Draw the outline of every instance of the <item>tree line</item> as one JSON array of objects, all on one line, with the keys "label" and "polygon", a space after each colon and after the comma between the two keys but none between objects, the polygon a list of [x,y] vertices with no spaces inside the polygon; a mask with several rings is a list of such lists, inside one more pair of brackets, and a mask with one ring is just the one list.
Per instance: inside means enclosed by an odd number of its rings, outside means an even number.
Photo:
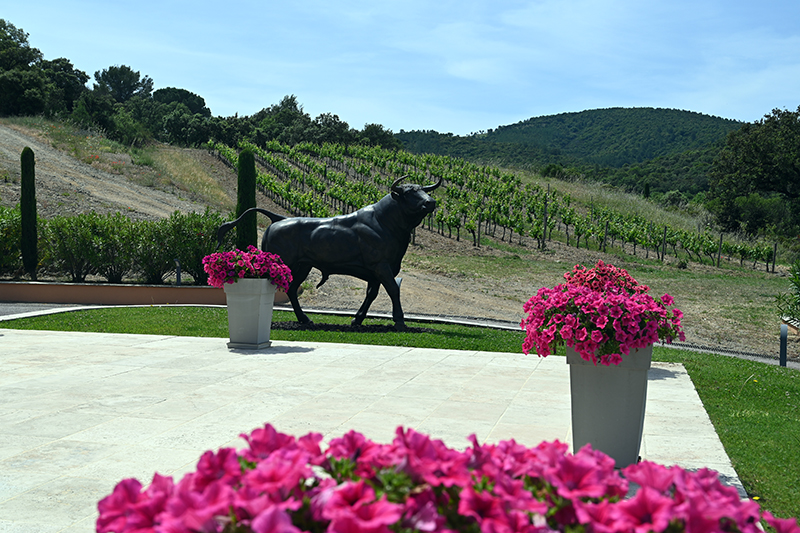
[{"label": "tree line", "polygon": [[[185,89],[170,87],[154,90],[154,80],[126,65],[114,65],[94,73],[93,78],[77,68],[66,57],[46,61],[40,51],[29,44],[27,32],[0,18],[0,116],[26,116],[39,115],[70,120],[83,128],[101,130],[111,138],[129,146],[141,146],[152,140],[183,146],[200,146],[212,139],[232,145],[245,140],[261,145],[273,139],[286,144],[306,142],[376,145],[391,149],[402,146],[391,131],[378,124],[367,124],[360,130],[351,127],[333,113],[323,113],[312,119],[293,95],[287,95],[279,102],[249,116],[214,117],[201,96]],[[91,78],[93,83],[91,88],[86,87]]]}]

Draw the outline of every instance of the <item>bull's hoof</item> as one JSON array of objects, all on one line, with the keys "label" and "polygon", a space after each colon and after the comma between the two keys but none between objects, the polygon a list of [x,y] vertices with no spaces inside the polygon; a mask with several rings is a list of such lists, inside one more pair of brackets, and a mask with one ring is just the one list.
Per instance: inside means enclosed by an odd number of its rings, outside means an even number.
[{"label": "bull's hoof", "polygon": [[405,321],[399,321],[394,323],[394,328],[397,331],[404,331],[406,330],[406,326],[404,322]]},{"label": "bull's hoof", "polygon": [[351,322],[351,326],[361,326],[363,323],[363,318],[355,317]]}]

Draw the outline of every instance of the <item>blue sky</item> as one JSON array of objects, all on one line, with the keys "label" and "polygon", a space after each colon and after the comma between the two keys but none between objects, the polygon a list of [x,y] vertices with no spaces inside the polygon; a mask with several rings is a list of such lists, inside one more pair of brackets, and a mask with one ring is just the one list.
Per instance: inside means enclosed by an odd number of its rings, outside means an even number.
[{"label": "blue sky", "polygon": [[609,107],[656,107],[682,109],[744,121],[756,121],[775,108],[797,109],[800,100],[800,3],[795,0],[570,0],[380,1],[208,1],[140,0],[134,2],[29,0],[3,3],[0,16],[28,33],[30,45],[40,49],[47,60],[65,56],[89,75],[113,65],[126,65],[153,79],[155,88],[180,87],[201,95],[214,115],[250,115],[293,93],[312,118],[329,111],[359,130],[367,123],[380,123],[394,131],[422,129],[463,135],[539,116]]}]

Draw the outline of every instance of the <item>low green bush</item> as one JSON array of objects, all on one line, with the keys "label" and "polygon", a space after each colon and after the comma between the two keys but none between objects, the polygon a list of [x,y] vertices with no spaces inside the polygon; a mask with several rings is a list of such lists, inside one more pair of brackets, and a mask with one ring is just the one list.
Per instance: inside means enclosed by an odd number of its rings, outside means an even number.
[{"label": "low green bush", "polygon": [[800,319],[800,261],[797,261],[791,265],[789,272],[790,274],[790,289],[788,293],[783,293],[776,296],[776,304],[780,316],[785,317],[789,317],[795,319]]},{"label": "low green bush", "polygon": [[95,261],[94,269],[97,274],[103,277],[110,283],[121,283],[124,277],[131,273],[135,267],[133,260],[134,224],[130,219],[120,213],[116,213],[103,216],[97,216],[93,246],[94,250],[92,256]]},{"label": "low green bush", "polygon": [[175,266],[174,260],[175,256],[170,245],[170,228],[167,218],[155,221],[144,220],[135,222],[133,230],[135,237],[132,244],[133,260],[137,274],[141,276],[145,284],[163,284],[166,276],[174,270]]},{"label": "low green bush", "polygon": [[21,217],[19,209],[13,209],[0,207],[0,275],[16,275],[21,271],[22,267],[20,243],[21,243]]},{"label": "low green bush", "polygon": [[[207,209],[204,213],[183,213],[176,211],[169,218],[155,221],[135,221],[120,213],[101,215],[93,213],[54,217],[50,220],[39,219],[39,264],[43,271],[54,276],[68,276],[72,282],[85,282],[88,275],[99,275],[111,283],[120,283],[125,279],[134,278],[149,284],[162,284],[167,276],[175,270],[175,259],[179,261],[183,272],[191,276],[196,285],[207,284],[207,275],[203,268],[202,259],[217,249],[217,229],[228,219],[221,214]],[[22,273],[20,242],[21,223],[19,209],[0,208],[0,275],[19,277]],[[225,250],[233,249],[235,233],[228,233],[221,248]]]},{"label": "low green bush", "polygon": [[[203,267],[202,261],[205,256],[214,252],[217,247],[217,228],[228,220],[219,213],[208,210],[204,213],[181,213],[176,211],[168,219],[171,243],[175,258],[179,259],[182,270],[192,276],[196,285],[206,285],[208,276]],[[228,232],[221,247],[224,250],[232,249],[234,245],[234,232]]]},{"label": "low green bush", "polygon": [[95,242],[98,231],[98,215],[91,213],[89,214],[79,214],[71,217],[59,216],[52,218],[49,222],[47,228],[47,238],[51,256],[49,268],[52,273],[59,273],[69,275],[73,283],[85,282],[87,276],[94,273],[97,262]]}]

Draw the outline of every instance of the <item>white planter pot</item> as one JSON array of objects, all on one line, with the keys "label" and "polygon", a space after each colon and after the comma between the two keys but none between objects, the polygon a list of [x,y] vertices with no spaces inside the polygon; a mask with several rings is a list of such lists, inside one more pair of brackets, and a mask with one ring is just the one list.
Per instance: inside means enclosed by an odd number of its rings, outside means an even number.
[{"label": "white planter pot", "polygon": [[652,346],[633,351],[623,358],[619,366],[605,366],[586,361],[572,348],[567,347],[567,362],[570,366],[571,412],[572,423],[573,453],[588,443],[613,458],[617,468],[623,468],[638,461],[644,420],[647,389],[647,378],[652,356]]},{"label": "white planter pot", "polygon": [[224,290],[226,294],[230,341],[227,346],[233,349],[262,349],[270,346],[270,336],[274,302],[276,287],[267,279],[242,278],[232,284],[224,284]]}]

